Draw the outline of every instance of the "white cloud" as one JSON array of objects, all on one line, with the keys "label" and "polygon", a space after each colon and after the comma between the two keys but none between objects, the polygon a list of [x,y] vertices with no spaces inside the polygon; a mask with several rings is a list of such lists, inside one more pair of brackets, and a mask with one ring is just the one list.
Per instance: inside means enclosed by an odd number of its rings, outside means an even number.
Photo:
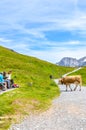
[{"label": "white cloud", "polygon": [[28,55],[34,56],[47,61],[50,62],[54,63],[58,62],[64,57],[73,57],[78,59],[84,56],[86,56],[86,54],[85,50],[86,50],[83,46],[82,50],[81,48],[76,49],[72,50],[74,49],[69,49],[65,47],[61,48],[60,47],[58,48],[54,48],[51,50],[46,51],[48,50],[44,51],[46,50],[43,51],[42,50],[40,51],[41,50],[37,51],[28,50],[30,51],[25,53]]},{"label": "white cloud", "polygon": [[[1,10],[0,17],[1,17],[0,21],[1,21],[7,24],[8,27],[9,25],[9,28],[16,28],[21,30],[22,27],[22,31],[25,31],[26,29],[26,33],[28,32],[26,28],[24,26],[27,21],[29,25],[29,22],[40,22],[45,24],[45,26],[45,27],[43,25],[43,28],[41,30],[45,28],[46,29],[46,23],[50,22],[50,26],[47,29],[49,29],[49,28],[54,30],[55,29],[63,28],[67,29],[74,28],[76,29],[85,26],[86,29],[86,23],[84,18],[79,18],[83,16],[83,14],[78,8],[77,10],[77,5],[78,1],[76,0],[69,0],[71,1],[65,0],[58,1],[56,0],[53,1],[47,0],[48,1],[44,0],[40,1],[38,0],[30,1],[32,0],[16,1],[18,0],[13,1],[9,0],[3,0],[5,1],[1,2],[1,7],[0,5],[2,12]],[[34,32],[36,35],[36,31],[34,28]],[[24,24],[22,25],[19,24],[22,23]],[[86,16],[85,14],[84,12],[84,16]],[[30,33],[31,29],[29,32]],[[4,17],[3,15],[4,13]]]},{"label": "white cloud", "polygon": [[8,43],[12,41],[13,40],[3,39],[5,38],[0,38],[0,42],[4,43]]},{"label": "white cloud", "polygon": [[[13,1],[9,0],[2,0],[4,1],[0,1],[0,24],[1,22],[0,30],[4,30],[4,31],[8,29],[8,30],[13,29],[11,30],[15,29],[19,30],[19,31],[24,33],[33,35],[36,38],[44,38],[45,40],[45,36],[44,31],[59,30],[70,30],[68,31],[78,30],[83,33],[86,29],[86,12],[82,12],[78,6],[80,2],[80,0],[60,0],[61,1],[56,0],[52,1],[48,0],[41,0],[43,1],[37,0],[32,1],[30,0],[17,0]],[[25,27],[26,23],[29,25],[31,22],[35,24],[37,23],[41,23],[44,25],[36,28],[32,27],[32,29],[30,28]],[[84,0],[83,2],[85,2]]]},{"label": "white cloud", "polygon": [[77,45],[81,44],[80,41],[72,41],[68,42],[70,45]]}]

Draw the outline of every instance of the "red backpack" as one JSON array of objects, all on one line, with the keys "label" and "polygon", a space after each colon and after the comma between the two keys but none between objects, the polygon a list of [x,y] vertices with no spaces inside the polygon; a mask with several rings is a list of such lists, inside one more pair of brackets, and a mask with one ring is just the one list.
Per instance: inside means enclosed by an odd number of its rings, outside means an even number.
[{"label": "red backpack", "polygon": [[19,88],[19,85],[18,84],[14,84],[13,83],[12,88]]}]

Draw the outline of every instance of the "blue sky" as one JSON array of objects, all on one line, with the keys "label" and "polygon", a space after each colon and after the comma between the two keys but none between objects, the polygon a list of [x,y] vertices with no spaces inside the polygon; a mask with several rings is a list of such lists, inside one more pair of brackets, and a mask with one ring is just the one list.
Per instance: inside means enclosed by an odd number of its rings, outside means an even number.
[{"label": "blue sky", "polygon": [[9,0],[1,0],[0,3],[0,45],[6,47],[13,49],[18,52],[24,54],[31,56],[32,56],[54,63],[58,62],[61,58],[65,57],[69,57],[80,58],[84,56],[86,56],[86,0],[50,0],[13,0],[15,1]]}]

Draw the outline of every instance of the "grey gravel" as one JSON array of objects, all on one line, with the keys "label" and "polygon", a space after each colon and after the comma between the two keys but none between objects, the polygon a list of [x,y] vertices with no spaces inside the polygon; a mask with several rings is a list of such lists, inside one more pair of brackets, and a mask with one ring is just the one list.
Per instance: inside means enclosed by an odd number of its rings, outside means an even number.
[{"label": "grey gravel", "polygon": [[9,88],[11,89],[7,89],[4,91],[0,90],[0,94],[2,94],[13,90],[17,88]]},{"label": "grey gravel", "polygon": [[32,115],[25,119],[24,120],[21,124],[13,124],[9,130],[86,130],[86,87],[82,87],[82,91],[80,91],[77,89],[76,91],[72,91],[72,93],[69,89],[67,93],[65,90],[65,86],[59,86],[61,91],[61,95],[57,98],[53,100],[51,108],[45,112],[42,113],[38,115]]}]

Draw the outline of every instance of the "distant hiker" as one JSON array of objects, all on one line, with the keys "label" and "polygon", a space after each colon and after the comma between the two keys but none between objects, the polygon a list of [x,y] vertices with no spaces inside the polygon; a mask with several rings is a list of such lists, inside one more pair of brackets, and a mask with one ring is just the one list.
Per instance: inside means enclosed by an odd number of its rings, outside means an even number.
[{"label": "distant hiker", "polygon": [[7,74],[4,70],[3,75],[3,77],[6,84],[7,88],[10,88],[11,84],[11,83],[7,76]]},{"label": "distant hiker", "polygon": [[12,71],[8,71],[8,73],[6,75],[7,79],[11,80],[11,77]]},{"label": "distant hiker", "polygon": [[52,75],[49,76],[51,80],[52,78],[53,80],[53,76]]},{"label": "distant hiker", "polygon": [[12,84],[14,83],[13,80],[12,78],[11,80],[11,77],[12,71],[7,72],[9,73],[3,72],[4,79],[7,84],[7,88],[11,88]]},{"label": "distant hiker", "polygon": [[6,79],[7,77],[6,76],[6,72],[4,70],[3,74],[3,78]]},{"label": "distant hiker", "polygon": [[11,85],[15,83],[14,82],[12,78],[11,79],[12,71],[9,71],[7,75],[9,77],[6,79],[9,79],[11,83]]}]

